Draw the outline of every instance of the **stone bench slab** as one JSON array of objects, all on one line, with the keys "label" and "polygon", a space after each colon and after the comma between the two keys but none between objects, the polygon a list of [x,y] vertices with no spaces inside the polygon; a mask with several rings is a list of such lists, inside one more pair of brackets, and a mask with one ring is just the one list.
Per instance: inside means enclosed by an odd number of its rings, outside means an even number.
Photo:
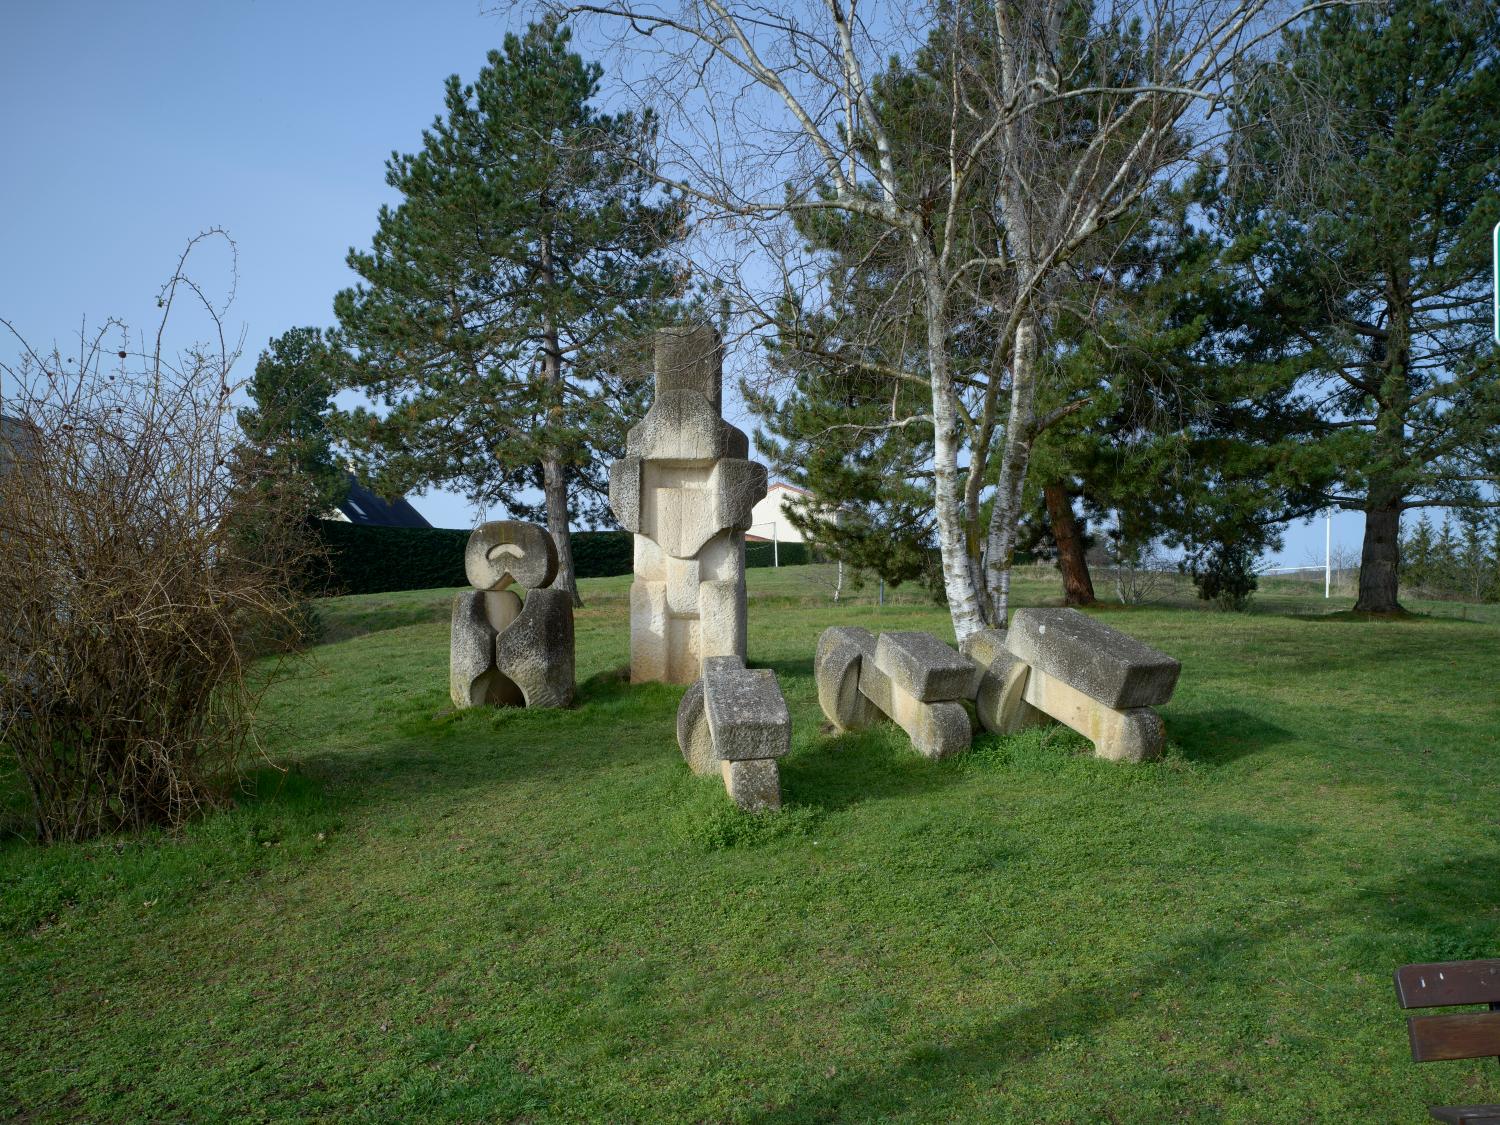
[{"label": "stone bench slab", "polygon": [[1126,634],[1074,609],[1020,609],[1014,613],[1005,641],[1008,651],[1035,671],[1062,682],[1109,708],[1121,711],[1164,704],[1170,700],[1181,669],[1180,662]]},{"label": "stone bench slab", "polygon": [[977,683],[979,672],[974,662],[929,633],[917,631],[881,632],[875,647],[874,664],[891,682],[913,698],[925,703],[971,698]]},{"label": "stone bench slab", "polygon": [[705,660],[703,683],[704,705],[716,753],[720,761],[733,762],[779,758],[789,752],[791,726],[789,712],[772,670],[725,667]]}]

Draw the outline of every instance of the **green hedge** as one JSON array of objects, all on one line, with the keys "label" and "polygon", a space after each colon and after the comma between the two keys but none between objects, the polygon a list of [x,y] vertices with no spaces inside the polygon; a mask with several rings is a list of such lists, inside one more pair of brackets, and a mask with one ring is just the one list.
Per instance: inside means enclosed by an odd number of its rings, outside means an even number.
[{"label": "green hedge", "polygon": [[779,566],[792,566],[805,565],[812,561],[809,544],[800,542],[785,542],[775,545],[769,542],[747,542],[746,547],[746,566],[749,568],[773,566],[774,558],[779,557]]},{"label": "green hedge", "polygon": [[[462,558],[470,531],[454,529],[375,527],[325,520],[319,522],[318,532],[326,551],[327,568],[322,585],[329,593],[358,594],[467,585]],[[571,537],[575,564],[579,578],[612,576],[631,573],[633,563],[632,537],[624,531],[575,531]],[[770,567],[774,561],[772,543],[747,543],[746,558],[748,567]],[[784,543],[779,546],[780,565],[802,565],[809,561],[808,545],[801,543]]]}]

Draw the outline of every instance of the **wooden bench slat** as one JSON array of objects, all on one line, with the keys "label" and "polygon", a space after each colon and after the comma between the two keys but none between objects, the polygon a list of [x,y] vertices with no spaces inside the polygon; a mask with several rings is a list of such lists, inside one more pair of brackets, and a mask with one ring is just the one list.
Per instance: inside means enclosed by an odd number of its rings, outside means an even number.
[{"label": "wooden bench slat", "polygon": [[1500,1105],[1490,1104],[1486,1105],[1456,1106],[1430,1106],[1429,1112],[1433,1118],[1451,1125],[1500,1125]]},{"label": "wooden bench slat", "polygon": [[1440,1006],[1500,1002],[1500,959],[1406,965],[1396,970],[1395,981],[1398,998],[1403,1008],[1418,1008]]},{"label": "wooden bench slat", "polygon": [[1469,1059],[1500,1055],[1500,1011],[1412,1017],[1408,1021],[1412,1058],[1417,1062]]}]

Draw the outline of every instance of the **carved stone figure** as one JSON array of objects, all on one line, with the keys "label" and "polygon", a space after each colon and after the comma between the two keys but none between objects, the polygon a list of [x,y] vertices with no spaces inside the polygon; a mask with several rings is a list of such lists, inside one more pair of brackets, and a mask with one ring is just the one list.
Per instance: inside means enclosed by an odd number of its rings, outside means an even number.
[{"label": "carved stone figure", "polygon": [[[474,589],[456,595],[453,605],[450,653],[450,694],[456,707],[491,706],[567,707],[574,696],[574,630],[571,598],[567,591],[548,588],[558,572],[557,552],[551,536],[539,525],[518,521],[495,521],[482,524],[470,537],[465,556],[465,572]],[[515,589],[527,590],[524,602]]]},{"label": "carved stone figure", "polygon": [[634,581],[631,588],[631,680],[690,684],[700,679],[705,658],[746,655],[744,540],[754,504],[767,493],[765,466],[748,460],[748,437],[721,418],[722,351],[717,333],[709,327],[666,328],[657,333],[655,356],[656,396],[648,413],[627,435],[627,455],[610,467],[610,504],[622,527],[634,533]]}]

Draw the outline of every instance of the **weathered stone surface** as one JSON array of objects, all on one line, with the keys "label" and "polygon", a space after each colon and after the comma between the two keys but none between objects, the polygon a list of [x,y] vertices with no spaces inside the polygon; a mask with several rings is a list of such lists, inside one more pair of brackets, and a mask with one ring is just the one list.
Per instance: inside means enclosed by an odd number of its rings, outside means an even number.
[{"label": "weathered stone surface", "polygon": [[959,648],[975,662],[981,673],[974,695],[976,714],[982,727],[992,733],[1010,734],[1030,726],[1043,724],[1051,720],[1024,701],[1024,691],[1029,667],[1005,648],[1005,631],[992,628],[977,630],[962,642]]},{"label": "weathered stone surface", "polygon": [[489,685],[484,679],[492,669],[492,656],[495,633],[485,614],[483,593],[474,589],[457,594],[452,602],[450,653],[450,697],[457,708],[466,708],[486,704]]},{"label": "weathered stone surface", "polygon": [[1009,655],[1009,651],[1006,647],[1006,630],[997,628],[987,627],[975,631],[959,643],[959,650],[983,667],[988,667],[1002,655]]},{"label": "weathered stone surface", "polygon": [[703,681],[705,705],[716,754],[724,761],[743,761],[781,757],[790,750],[790,717],[774,673],[770,670],[723,667],[722,661],[710,660],[705,662]]},{"label": "weathered stone surface", "polygon": [[1068,685],[1111,709],[1125,710],[1168,703],[1180,673],[1180,663],[1157,650],[1074,609],[1023,609],[1015,611],[1005,640],[1008,650],[1034,669]]},{"label": "weathered stone surface", "polygon": [[753,812],[780,810],[781,804],[778,763],[775,759],[756,759],[741,761],[722,760],[720,767],[726,790],[731,799],[743,810]]},{"label": "weathered stone surface", "polygon": [[908,695],[921,702],[933,702],[969,698],[977,677],[974,661],[952,649],[930,633],[911,631],[883,632],[878,638],[874,658],[875,665]]},{"label": "weathered stone surface", "polygon": [[710,402],[700,394],[690,390],[671,390],[659,394],[641,421],[627,431],[626,453],[646,461],[663,461],[707,466],[720,459],[731,455],[729,428]]},{"label": "weathered stone surface", "polygon": [[[669,682],[667,676],[667,631],[666,582],[637,579],[630,588],[630,610],[631,630],[630,653],[632,682]],[[682,682],[692,682],[694,676]]]},{"label": "weathered stone surface", "polygon": [[1033,667],[1026,679],[1024,698],[1027,704],[1065,724],[1094,743],[1096,756],[1112,760],[1139,762],[1160,756],[1164,746],[1164,728],[1160,717],[1150,708],[1113,709],[1080,690]]},{"label": "weathered stone surface", "polygon": [[557,550],[551,535],[537,524],[508,520],[485,522],[470,535],[465,554],[465,571],[470,584],[478,590],[502,590],[514,585],[530,589],[545,587],[554,579],[558,568]]},{"label": "weathered stone surface", "polygon": [[858,627],[834,627],[824,630],[819,639],[814,661],[814,674],[820,706],[828,720],[841,731],[860,730],[879,722],[883,716],[875,706],[858,688],[862,660],[873,659],[876,639],[869,631]]},{"label": "weathered stone surface", "polygon": [[699,680],[690,685],[683,697],[677,715],[677,736],[679,748],[694,774],[703,775],[719,770],[719,759],[714,748],[712,736],[708,723],[704,699],[703,681]]},{"label": "weathered stone surface", "polygon": [[860,689],[867,699],[907,733],[915,748],[926,757],[936,760],[967,750],[971,746],[973,729],[967,712],[961,703],[954,701],[925,702],[917,699],[895,683],[881,671],[874,661],[861,661]]},{"label": "weathered stone surface", "polygon": [[[688,465],[642,461],[638,520],[631,526],[653,537],[666,556],[685,559],[695,556],[708,542],[727,530],[747,530],[754,505],[767,493],[767,478],[764,466],[744,460],[722,459],[708,464]],[[621,518],[630,514],[623,501],[615,513]]]},{"label": "weathered stone surface", "polygon": [[658,397],[665,391],[692,390],[708,400],[716,412],[721,411],[722,371],[722,354],[719,335],[714,328],[706,326],[672,326],[658,330],[654,342],[655,391]]},{"label": "weathered stone surface", "polygon": [[743,655],[746,650],[746,608],[743,578],[701,582],[698,593],[699,616],[698,640],[700,658],[736,655]]},{"label": "weathered stone surface", "polygon": [[611,509],[622,529],[633,533],[640,531],[642,464],[640,457],[627,456],[615,461],[610,465],[609,486],[609,501]]},{"label": "weathered stone surface", "polygon": [[575,689],[574,626],[570,593],[559,589],[533,589],[528,594],[520,614],[495,640],[495,669],[520,689],[526,706],[536,708],[568,707],[572,702]]}]

